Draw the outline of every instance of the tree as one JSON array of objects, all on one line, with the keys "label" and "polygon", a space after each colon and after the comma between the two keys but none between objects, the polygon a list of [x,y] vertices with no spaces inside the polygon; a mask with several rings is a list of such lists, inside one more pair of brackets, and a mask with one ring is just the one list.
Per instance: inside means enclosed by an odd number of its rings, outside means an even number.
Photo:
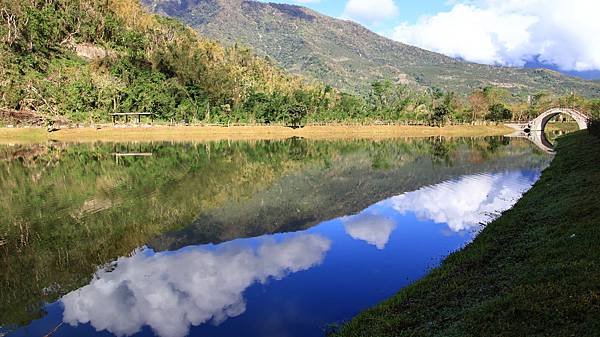
[{"label": "tree", "polygon": [[289,119],[288,126],[295,128],[303,127],[302,123],[308,113],[308,109],[305,105],[297,104],[296,104],[289,107],[287,112]]},{"label": "tree", "polygon": [[369,101],[372,106],[373,110],[378,112],[388,107],[389,102],[393,85],[391,81],[387,80],[385,81],[374,81],[371,85],[371,91],[369,95]]},{"label": "tree", "polygon": [[435,87],[431,87],[430,89],[429,87],[429,93],[431,97],[435,100],[439,99],[443,97],[443,91],[439,88]]},{"label": "tree", "polygon": [[490,106],[486,118],[490,120],[496,121],[509,120],[512,118],[512,111],[505,106],[505,105],[501,103],[497,103]]},{"label": "tree", "polygon": [[[443,98],[443,100],[433,108],[433,112],[430,118],[431,124],[439,126],[443,126],[450,117],[454,110],[453,107],[455,103],[455,95],[453,92],[449,92],[444,95],[443,93],[438,93],[433,97]],[[435,100],[433,103],[435,104]]]},{"label": "tree", "polygon": [[596,119],[600,119],[600,99],[593,99],[595,100],[590,100],[587,105],[587,109],[590,113],[592,117]]},{"label": "tree", "polygon": [[482,90],[477,90],[472,93],[468,98],[469,105],[472,113],[471,118],[473,121],[478,119],[479,117],[484,115],[488,111],[489,107],[489,103],[486,96]]},{"label": "tree", "polygon": [[448,117],[451,113],[451,110],[449,106],[445,104],[440,104],[434,108],[433,113],[431,116],[431,120],[430,121],[432,124],[440,127],[443,126]]},{"label": "tree", "polygon": [[506,101],[510,95],[509,94],[507,90],[493,86],[486,86],[482,91],[485,96],[488,103],[488,104],[492,105],[498,103]]}]

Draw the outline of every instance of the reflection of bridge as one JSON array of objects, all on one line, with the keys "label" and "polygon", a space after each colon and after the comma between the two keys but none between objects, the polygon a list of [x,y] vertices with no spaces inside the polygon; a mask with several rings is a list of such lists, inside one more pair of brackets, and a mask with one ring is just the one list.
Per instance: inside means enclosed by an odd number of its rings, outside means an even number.
[{"label": "reflection of bridge", "polygon": [[545,152],[550,154],[554,153],[553,145],[546,137],[544,131],[531,131],[527,133],[523,131],[515,131],[515,132],[506,136],[507,137],[526,138],[533,142],[539,148]]},{"label": "reflection of bridge", "polygon": [[516,137],[527,138],[547,153],[553,153],[554,151],[553,146],[546,137],[544,131],[546,125],[550,119],[560,114],[566,114],[572,117],[578,125],[580,129],[587,129],[588,117],[582,113],[574,109],[564,108],[554,108],[543,113],[533,120],[527,123],[513,124],[505,124],[517,131],[507,136],[512,137]]}]

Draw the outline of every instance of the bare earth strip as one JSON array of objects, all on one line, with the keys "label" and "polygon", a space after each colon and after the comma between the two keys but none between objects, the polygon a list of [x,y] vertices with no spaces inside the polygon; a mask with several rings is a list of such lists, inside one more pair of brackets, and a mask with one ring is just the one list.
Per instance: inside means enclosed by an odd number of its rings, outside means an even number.
[{"label": "bare earth strip", "polygon": [[232,126],[228,127],[208,126],[186,126],[114,127],[110,126],[99,129],[91,128],[80,128],[64,129],[53,132],[48,132],[43,128],[0,128],[0,144],[10,144],[33,143],[48,141],[78,142],[113,141],[200,141],[284,139],[294,137],[301,137],[309,139],[343,139],[364,138],[375,139],[442,136],[447,137],[466,137],[499,136],[509,134],[512,130],[504,126],[451,126],[441,127],[415,126],[310,126],[299,129],[293,129],[281,126]]}]

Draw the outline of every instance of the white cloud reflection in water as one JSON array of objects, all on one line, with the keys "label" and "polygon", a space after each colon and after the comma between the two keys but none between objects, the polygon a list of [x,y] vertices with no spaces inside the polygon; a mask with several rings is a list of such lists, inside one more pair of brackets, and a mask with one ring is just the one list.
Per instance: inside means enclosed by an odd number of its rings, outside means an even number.
[{"label": "white cloud reflection in water", "polygon": [[365,241],[381,250],[385,248],[398,223],[391,217],[378,214],[380,208],[390,208],[403,215],[413,212],[420,221],[429,220],[439,224],[447,224],[451,231],[458,232],[466,230],[479,229],[480,225],[487,223],[494,219],[502,212],[512,207],[516,202],[533,184],[539,178],[539,173],[528,175],[521,172],[505,172],[501,173],[470,175],[454,180],[426,187],[391,198],[376,204],[359,214],[341,218],[346,233],[355,239]]},{"label": "white cloud reflection in water", "polygon": [[512,207],[525,191],[529,189],[538,178],[539,173],[529,176],[521,172],[505,172],[503,173],[472,175],[463,177],[459,179],[427,187],[392,198],[387,201],[391,203],[393,208],[401,214],[412,212],[421,220],[430,220],[436,223],[446,223],[451,230],[456,232],[478,228],[480,223],[487,223],[495,218],[502,212]]},{"label": "white cloud reflection in water", "polygon": [[364,241],[375,246],[381,250],[385,248],[391,234],[396,227],[395,222],[390,218],[368,212],[364,212],[357,215],[345,217],[341,219],[344,224],[344,226],[346,233],[355,239]]},{"label": "white cloud reflection in water", "polygon": [[196,326],[206,322],[218,324],[245,311],[244,290],[256,282],[265,283],[269,278],[280,279],[288,274],[308,269],[321,263],[331,244],[330,240],[318,235],[303,234],[278,242],[266,239],[257,248],[241,247],[235,243],[218,246],[216,250],[208,250],[201,247],[188,247],[175,252],[154,253],[148,249],[138,252],[132,256],[118,259],[114,271],[99,270],[90,284],[63,297],[61,301],[64,306],[63,321],[70,324],[89,323],[98,331],[106,330],[118,336],[130,335],[140,331],[147,324],[160,337],[181,337],[187,335],[191,325]]}]

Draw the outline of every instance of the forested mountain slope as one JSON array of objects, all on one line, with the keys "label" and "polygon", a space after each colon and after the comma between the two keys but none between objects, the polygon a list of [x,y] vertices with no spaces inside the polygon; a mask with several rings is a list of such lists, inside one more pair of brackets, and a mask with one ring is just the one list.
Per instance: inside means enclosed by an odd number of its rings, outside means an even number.
[{"label": "forested mountain slope", "polygon": [[268,56],[290,71],[317,79],[338,88],[350,91],[365,91],[373,80],[389,79],[395,82],[410,83],[423,87],[436,87],[459,93],[467,93],[489,85],[506,88],[515,93],[530,94],[545,90],[560,94],[575,92],[589,97],[600,93],[600,84],[562,75],[551,70],[511,68],[482,65],[464,62],[384,38],[355,23],[325,16],[307,8],[284,4],[266,3],[248,0],[143,0],[144,4],[156,12],[178,18],[192,26],[204,35],[231,44],[238,42],[252,47],[257,53]]}]

